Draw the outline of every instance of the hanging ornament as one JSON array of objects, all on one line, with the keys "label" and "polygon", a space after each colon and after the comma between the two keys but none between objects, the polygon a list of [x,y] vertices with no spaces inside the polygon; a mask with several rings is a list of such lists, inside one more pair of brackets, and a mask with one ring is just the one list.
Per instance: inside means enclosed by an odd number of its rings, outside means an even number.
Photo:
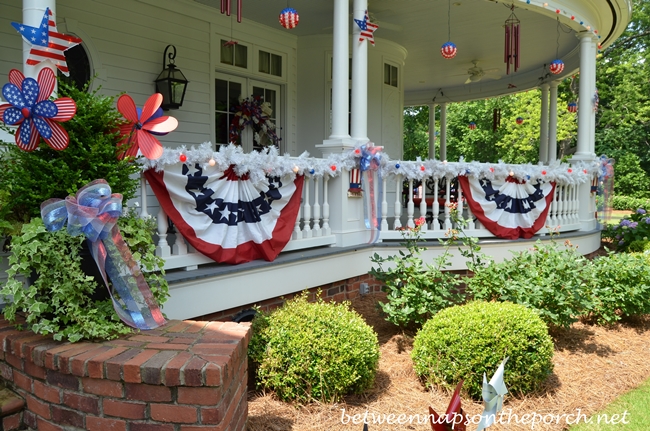
[{"label": "hanging ornament", "polygon": [[39,27],[33,27],[23,24],[12,22],[12,26],[23,36],[24,40],[32,46],[25,64],[34,66],[49,59],[65,76],[69,76],[69,71],[64,53],[67,50],[81,43],[81,39],[70,35],[66,35],[58,32],[54,18],[50,9],[46,8]]},{"label": "hanging ornament", "polygon": [[592,101],[593,111],[596,112],[598,111],[599,99],[598,90],[596,90]]},{"label": "hanging ornament", "polygon": [[520,62],[520,21],[514,13],[514,5],[510,7],[511,13],[507,20],[505,22],[505,37],[504,60],[506,64],[506,74],[509,74],[511,65],[513,66],[513,71],[517,72]]},{"label": "hanging ornament", "polygon": [[477,127],[476,123],[472,121],[473,122],[470,122],[468,126],[470,130],[475,130]]},{"label": "hanging ornament", "polygon": [[[224,14],[224,13],[228,16],[232,15],[231,14],[231,0],[221,0],[221,13]],[[237,0],[237,19],[238,23],[241,23],[242,19],[242,0]]]},{"label": "hanging ornament", "polygon": [[558,16],[557,20],[557,24],[556,51],[556,59],[550,63],[549,68],[550,73],[555,74],[561,74],[564,69],[564,63],[559,57],[559,51],[560,41],[559,43],[560,36],[561,24]]},{"label": "hanging ornament", "polygon": [[451,4],[451,0],[448,0],[448,41],[442,45],[441,50],[442,56],[446,59],[451,59],[455,57],[457,53],[457,48],[455,44],[451,40],[451,23],[450,18]]},{"label": "hanging ornament", "polygon": [[516,120],[516,124],[518,125],[522,125],[524,121],[525,120],[521,117],[517,117]]},{"label": "hanging ornament", "polygon": [[18,125],[15,135],[15,142],[20,149],[30,152],[37,149],[41,136],[53,150],[64,150],[68,145],[69,139],[68,132],[57,122],[64,122],[70,120],[76,113],[76,104],[74,100],[68,97],[50,100],[56,81],[55,73],[49,68],[44,68],[39,72],[37,80],[27,78],[19,71],[13,68],[9,73],[9,82],[2,87],[2,94],[9,103],[0,105],[0,119],[7,125],[11,126]]},{"label": "hanging ornament", "polygon": [[296,27],[299,22],[299,15],[297,11],[293,8],[287,7],[281,11],[279,17],[279,21],[282,26],[287,29],[292,29]]},{"label": "hanging ornament", "polygon": [[552,61],[549,66],[549,71],[554,74],[560,74],[564,69],[564,64],[562,60],[558,59]]},{"label": "hanging ornament", "polygon": [[576,103],[574,102],[570,102],[567,107],[567,110],[572,113],[576,113],[578,109],[578,107]]},{"label": "hanging ornament", "polygon": [[454,58],[457,53],[457,48],[455,44],[451,42],[447,42],[441,46],[441,53],[444,58],[449,59]]}]

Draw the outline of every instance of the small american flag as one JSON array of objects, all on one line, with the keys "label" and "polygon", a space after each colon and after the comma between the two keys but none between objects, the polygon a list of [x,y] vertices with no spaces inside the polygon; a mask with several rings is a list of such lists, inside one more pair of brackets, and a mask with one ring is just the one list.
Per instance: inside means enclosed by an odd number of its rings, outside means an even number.
[{"label": "small american flag", "polygon": [[33,27],[23,24],[12,22],[12,26],[22,35],[25,40],[32,45],[26,64],[31,65],[36,65],[46,60],[50,60],[64,75],[69,76],[69,71],[64,53],[64,51],[81,43],[81,39],[70,35],[66,35],[58,32],[52,13],[47,7],[39,27]]},{"label": "small american flag", "polygon": [[375,44],[373,32],[378,29],[378,25],[370,22],[368,12],[366,9],[365,14],[363,20],[354,19],[361,31],[360,34],[359,43],[366,39],[374,46]]}]

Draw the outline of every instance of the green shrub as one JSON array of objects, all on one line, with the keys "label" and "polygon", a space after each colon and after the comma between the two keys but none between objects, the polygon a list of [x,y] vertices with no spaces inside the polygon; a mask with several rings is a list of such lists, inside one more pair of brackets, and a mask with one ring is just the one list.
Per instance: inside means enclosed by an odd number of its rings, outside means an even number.
[{"label": "green shrub", "polygon": [[460,278],[455,274],[445,270],[450,264],[449,246],[455,238],[441,241],[445,247],[445,252],[436,258],[433,264],[424,264],[420,254],[427,249],[419,246],[421,225],[426,222],[423,217],[416,221],[416,228],[406,228],[401,232],[405,242],[401,244],[406,248],[406,252],[399,250],[399,255],[391,255],[385,258],[375,253],[370,260],[378,266],[371,268],[370,275],[384,283],[382,290],[387,292],[386,303],[378,303],[386,316],[386,320],[400,327],[420,326],[439,311],[462,301],[463,297],[458,292],[457,287],[460,283]]},{"label": "green shrub", "polygon": [[104,179],[110,184],[113,192],[123,194],[125,202],[134,197],[135,192],[139,184],[139,166],[128,160],[116,160],[117,145],[120,140],[118,128],[121,123],[121,115],[115,108],[114,97],[99,96],[96,91],[89,93],[59,82],[59,97],[72,97],[77,105],[77,112],[71,120],[59,124],[68,132],[70,140],[67,148],[62,151],[56,151],[43,143],[34,152],[26,152],[11,144],[6,146],[6,151],[0,152],[0,216],[4,221],[0,226],[0,233],[17,234],[20,230],[20,224],[28,222],[33,217],[40,217],[40,203],[51,198],[64,198],[93,180]]},{"label": "green shrub", "polygon": [[273,390],[281,400],[304,402],[320,401],[335,402],[347,393],[360,393],[373,384],[378,364],[379,348],[376,334],[356,312],[349,310],[349,304],[326,303],[321,300],[315,303],[308,303],[306,292],[268,315],[259,315],[255,318],[249,356],[257,366],[257,386]]},{"label": "green shrub", "polygon": [[[84,339],[109,339],[133,331],[123,324],[115,312],[110,299],[92,299],[96,290],[102,291],[106,289],[103,283],[99,286],[93,277],[86,275],[82,269],[80,252],[85,236],[71,237],[65,229],[48,233],[40,218],[34,218],[31,222],[23,225],[21,234],[12,238],[7,280],[0,290],[6,303],[4,315],[7,320],[15,322],[18,314],[25,314],[26,329],[45,335],[53,334],[54,339],[74,342]],[[119,220],[118,224],[124,227],[124,240],[132,249],[134,258],[145,271],[143,275],[152,289],[154,297],[160,304],[164,303],[168,295],[168,284],[159,271],[163,260],[153,255],[154,246],[152,236],[153,220],[143,220],[132,215]],[[22,279],[35,278],[30,286],[25,289]]]},{"label": "green shrub", "polygon": [[628,248],[628,251],[632,253],[641,253],[650,250],[650,241],[646,240],[636,240],[631,242]]},{"label": "green shrub", "polygon": [[609,255],[598,258],[593,261],[594,273],[594,285],[593,289],[594,305],[586,315],[592,320],[600,324],[609,324],[617,321],[622,317],[650,314],[650,268],[647,256],[640,254],[618,253],[610,253]]},{"label": "green shrub", "polygon": [[546,326],[535,312],[523,306],[510,303],[491,303],[476,301],[465,305],[455,306],[441,311],[428,321],[416,335],[411,355],[416,373],[422,378],[427,386],[436,385],[451,388],[464,379],[463,388],[475,399],[481,399],[483,372],[491,376],[505,357],[509,357],[505,370],[505,382],[511,394],[526,394],[536,390],[552,371],[553,343]]},{"label": "green shrub", "polygon": [[612,199],[612,206],[614,210],[625,210],[634,211],[639,208],[650,208],[650,199],[637,198],[621,195],[615,195]]},{"label": "green shrub", "polygon": [[556,243],[544,244],[538,241],[533,250],[515,253],[512,259],[477,268],[472,278],[467,279],[467,291],[477,300],[494,301],[507,301],[524,305],[535,310],[544,321],[555,326],[568,327],[593,306],[590,288],[592,278],[590,262],[572,246],[561,248]]}]

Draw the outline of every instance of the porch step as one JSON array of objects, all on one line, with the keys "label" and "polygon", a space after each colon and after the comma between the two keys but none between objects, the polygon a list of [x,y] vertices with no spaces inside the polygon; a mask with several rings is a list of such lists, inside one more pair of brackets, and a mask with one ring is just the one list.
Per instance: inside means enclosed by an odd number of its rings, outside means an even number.
[{"label": "porch step", "polygon": [[6,388],[0,390],[0,417],[2,421],[0,424],[0,431],[12,431],[24,428],[22,418],[22,412],[25,406],[25,400],[14,392]]}]

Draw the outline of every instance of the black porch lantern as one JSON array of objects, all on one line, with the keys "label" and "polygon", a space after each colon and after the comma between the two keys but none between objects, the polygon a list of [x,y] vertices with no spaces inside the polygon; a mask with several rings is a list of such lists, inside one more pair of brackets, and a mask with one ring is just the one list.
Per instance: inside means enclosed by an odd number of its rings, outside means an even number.
[{"label": "black porch lantern", "polygon": [[[188,81],[180,70],[176,68],[174,61],[176,54],[176,48],[172,45],[168,45],[165,49],[163,56],[163,67],[165,67],[165,58],[168,57],[169,63],[159,75],[155,81],[156,87],[156,91],[163,95],[163,101],[161,107],[164,110],[177,109],[182,105]],[[168,54],[170,46],[174,50]]]}]

